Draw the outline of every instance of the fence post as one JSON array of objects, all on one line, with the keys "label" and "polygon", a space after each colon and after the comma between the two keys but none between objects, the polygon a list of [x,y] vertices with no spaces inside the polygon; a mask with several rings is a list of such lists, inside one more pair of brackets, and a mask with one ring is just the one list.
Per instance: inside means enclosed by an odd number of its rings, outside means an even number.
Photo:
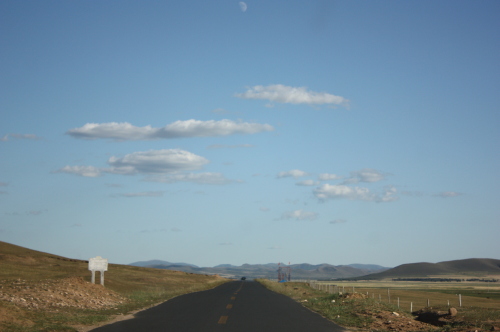
[{"label": "fence post", "polygon": [[461,294],[459,294],[459,304],[460,308],[462,305],[462,301]]},{"label": "fence post", "polygon": [[390,294],[390,290],[388,287],[387,291],[388,295],[388,303],[391,303]]},{"label": "fence post", "polygon": [[413,312],[413,302],[411,302],[410,305],[410,312]]}]

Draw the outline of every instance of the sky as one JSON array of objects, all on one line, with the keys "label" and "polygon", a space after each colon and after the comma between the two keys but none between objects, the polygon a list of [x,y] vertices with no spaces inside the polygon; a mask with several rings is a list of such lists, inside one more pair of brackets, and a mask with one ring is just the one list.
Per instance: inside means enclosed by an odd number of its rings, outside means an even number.
[{"label": "sky", "polygon": [[118,265],[153,259],[207,266],[277,263],[377,264],[388,267],[417,262],[435,262],[471,258],[500,258],[499,154],[500,57],[500,2],[491,0],[395,1],[302,1],[288,0],[150,1],[3,0],[0,4],[0,241],[76,259],[101,256]]}]

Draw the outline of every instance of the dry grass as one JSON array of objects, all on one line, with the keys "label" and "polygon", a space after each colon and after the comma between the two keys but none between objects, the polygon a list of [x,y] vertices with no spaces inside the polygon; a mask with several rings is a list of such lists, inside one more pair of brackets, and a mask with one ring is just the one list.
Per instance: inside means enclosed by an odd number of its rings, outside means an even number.
[{"label": "dry grass", "polygon": [[[395,319],[390,312],[398,312],[400,321],[394,328],[400,331],[416,331],[418,322],[412,320],[417,311],[431,313],[431,317],[436,317],[436,321],[431,323],[440,326],[420,325],[419,330],[436,329],[443,331],[466,331],[479,329],[488,330],[494,327],[500,328],[500,284],[491,284],[487,286],[482,283],[464,283],[449,285],[444,285],[440,283],[424,284],[415,282],[402,286],[401,283],[359,282],[343,283],[337,282],[338,288],[343,295],[337,293],[332,294],[310,287],[305,283],[279,283],[267,280],[257,280],[273,291],[289,296],[327,318],[345,327],[353,327],[363,330],[384,330],[388,329],[387,321],[394,323]],[[458,309],[458,315],[454,317],[447,317],[449,299],[450,305]],[[458,307],[458,294],[462,294],[462,307]],[[324,286],[332,283],[322,282],[323,289],[329,289]],[[410,302],[413,302],[413,311],[410,313]],[[427,299],[430,299],[430,307],[427,307]],[[387,289],[389,289],[390,303]],[[398,308],[398,296],[400,300]]]},{"label": "dry grass", "polygon": [[[128,299],[125,303],[113,308],[98,310],[82,310],[74,308],[59,308],[55,310],[30,310],[16,306],[8,302],[0,301],[0,331],[78,331],[75,327],[92,324],[110,319],[115,315],[126,314],[164,301],[181,294],[212,288],[228,280],[215,276],[193,274],[177,271],[144,268],[124,265],[109,264],[108,270],[105,274],[105,287]],[[92,277],[86,261],[70,259],[32,250],[2,242],[0,242],[0,279],[5,284],[16,283],[19,278],[35,285],[44,280],[60,280],[70,277],[80,277],[89,282]],[[99,282],[99,273],[96,273],[96,281]]]}]

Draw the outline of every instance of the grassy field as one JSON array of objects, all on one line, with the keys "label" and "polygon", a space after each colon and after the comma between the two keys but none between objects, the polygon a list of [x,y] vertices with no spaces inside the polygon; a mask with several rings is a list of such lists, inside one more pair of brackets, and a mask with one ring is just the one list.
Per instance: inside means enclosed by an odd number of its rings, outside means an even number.
[{"label": "grassy field", "polygon": [[500,309],[500,283],[468,282],[397,282],[383,281],[379,282],[371,281],[368,282],[318,282],[325,287],[328,285],[337,285],[337,289],[346,292],[352,292],[354,287],[355,292],[366,294],[371,298],[385,302],[397,305],[398,299],[401,308],[409,311],[412,302],[414,311],[426,307],[429,300],[430,306],[450,306],[457,307],[460,305],[459,300],[460,293],[463,307],[476,307],[496,309]]},{"label": "grassy field", "polygon": [[[258,280],[271,290],[288,296],[302,303],[306,306],[342,326],[364,330],[379,330],[380,326],[385,330],[389,330],[382,321],[394,320],[393,317],[384,317],[383,313],[395,312],[409,320],[413,319],[417,312],[430,312],[436,317],[448,312],[449,305],[458,309],[458,316],[439,322],[442,326],[434,328],[444,331],[466,331],[472,329],[490,329],[494,326],[500,328],[500,283],[452,283],[428,283],[414,282],[410,283],[390,282],[319,282],[311,287],[306,283],[278,283],[266,280]],[[415,326],[406,328],[402,327],[405,323],[401,323],[396,329],[402,331],[422,330]],[[462,295],[462,308],[458,302],[458,294]],[[332,293],[327,292],[336,290]]]},{"label": "grassy field", "polygon": [[[32,250],[0,242],[0,295],[17,287],[18,291],[32,290],[36,297],[45,294],[41,288],[47,288],[48,282],[56,283],[71,277],[81,281],[82,286],[81,295],[88,291],[88,286],[105,293],[106,289],[125,299],[123,303],[97,309],[82,309],[69,306],[38,310],[17,305],[12,302],[0,301],[0,331],[16,331],[20,332],[43,331],[76,331],[85,326],[104,322],[116,316],[124,315],[131,312],[151,306],[182,294],[209,289],[228,281],[219,277],[166,270],[145,268],[123,265],[109,264],[108,270],[105,274],[105,288],[99,285],[89,286],[91,275],[86,261],[75,260]],[[78,292],[78,282],[67,292]],[[95,281],[100,281],[98,272]]]}]

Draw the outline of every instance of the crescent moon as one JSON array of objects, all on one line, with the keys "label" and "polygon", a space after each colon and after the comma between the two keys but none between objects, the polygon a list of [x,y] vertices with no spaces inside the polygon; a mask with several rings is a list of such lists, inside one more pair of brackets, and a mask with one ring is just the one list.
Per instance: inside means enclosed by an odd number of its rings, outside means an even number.
[{"label": "crescent moon", "polygon": [[239,5],[242,12],[245,12],[247,9],[247,4],[244,2],[239,2]]}]

